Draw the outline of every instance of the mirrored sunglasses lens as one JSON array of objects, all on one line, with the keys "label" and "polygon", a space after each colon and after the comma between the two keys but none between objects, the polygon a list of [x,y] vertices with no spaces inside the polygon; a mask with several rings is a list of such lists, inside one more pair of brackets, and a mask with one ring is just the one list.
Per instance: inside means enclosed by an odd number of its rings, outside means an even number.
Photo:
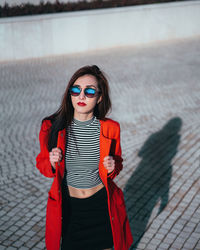
[{"label": "mirrored sunglasses lens", "polygon": [[96,90],[91,88],[86,88],[85,91],[85,95],[90,98],[94,97],[94,96],[96,92]]},{"label": "mirrored sunglasses lens", "polygon": [[78,96],[80,94],[81,90],[77,87],[72,87],[70,90],[71,95],[76,96]]}]

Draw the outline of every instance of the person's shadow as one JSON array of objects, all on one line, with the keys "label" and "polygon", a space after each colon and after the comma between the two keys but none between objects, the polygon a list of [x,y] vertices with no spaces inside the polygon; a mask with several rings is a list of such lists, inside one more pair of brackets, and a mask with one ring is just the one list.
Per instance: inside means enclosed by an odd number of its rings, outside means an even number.
[{"label": "person's shadow", "polygon": [[175,117],[168,122],[161,130],[151,135],[146,141],[140,150],[137,156],[141,157],[141,161],[127,183],[123,191],[128,215],[134,242],[130,249],[137,249],[137,246],[141,239],[147,228],[150,217],[155,206],[160,203],[157,215],[160,214],[168,203],[168,199],[173,166],[171,162],[174,156],[176,155],[178,146],[180,141],[180,136],[179,132],[181,128],[182,121],[179,117]]}]

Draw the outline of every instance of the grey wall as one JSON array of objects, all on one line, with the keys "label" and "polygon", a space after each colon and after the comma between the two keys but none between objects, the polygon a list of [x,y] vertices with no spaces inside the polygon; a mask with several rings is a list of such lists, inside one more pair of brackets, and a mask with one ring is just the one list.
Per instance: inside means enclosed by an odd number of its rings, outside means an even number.
[{"label": "grey wall", "polygon": [[0,61],[40,57],[47,56],[89,51],[90,50],[104,49],[123,46],[129,46],[138,45],[167,40],[180,39],[200,35],[200,1],[187,1],[185,2],[178,2],[162,4],[157,4],[138,6],[116,8],[82,11],[53,14],[6,18],[0,18]]}]

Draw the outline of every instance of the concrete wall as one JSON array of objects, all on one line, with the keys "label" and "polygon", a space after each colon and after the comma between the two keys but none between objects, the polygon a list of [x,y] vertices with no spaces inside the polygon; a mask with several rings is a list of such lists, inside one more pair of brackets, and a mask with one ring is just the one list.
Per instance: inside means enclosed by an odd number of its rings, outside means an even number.
[{"label": "concrete wall", "polygon": [[0,61],[30,58],[70,53],[121,46],[135,45],[171,39],[184,38],[192,36],[200,35],[200,1],[188,1],[186,2],[179,2],[138,6],[95,10],[45,15],[40,15],[11,18],[2,18],[0,21]]}]

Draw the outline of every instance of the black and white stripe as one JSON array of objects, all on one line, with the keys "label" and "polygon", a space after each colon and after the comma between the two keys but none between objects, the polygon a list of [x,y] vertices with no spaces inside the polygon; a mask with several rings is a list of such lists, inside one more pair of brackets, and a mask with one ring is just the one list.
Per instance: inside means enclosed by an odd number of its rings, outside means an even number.
[{"label": "black and white stripe", "polygon": [[90,188],[98,185],[102,182],[99,176],[99,168],[98,170],[100,155],[100,149],[99,145],[100,133],[100,122],[95,116],[91,119],[86,121],[81,121],[74,119],[71,124],[68,128],[66,142],[66,153],[65,157],[66,169],[66,178],[67,184],[76,188]]}]

